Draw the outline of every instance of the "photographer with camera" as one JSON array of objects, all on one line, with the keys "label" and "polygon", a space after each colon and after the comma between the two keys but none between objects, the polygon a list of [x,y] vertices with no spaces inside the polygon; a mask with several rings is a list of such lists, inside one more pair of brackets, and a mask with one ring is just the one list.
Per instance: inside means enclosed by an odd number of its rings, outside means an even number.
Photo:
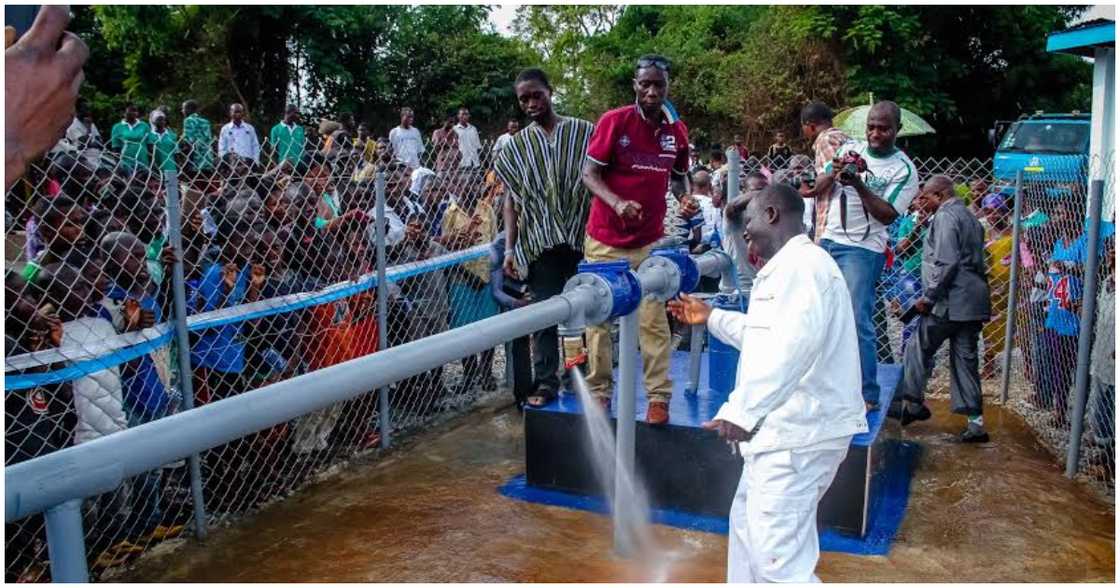
[{"label": "photographer with camera", "polygon": [[918,191],[918,177],[912,162],[894,143],[901,125],[901,110],[895,102],[881,101],[872,106],[866,122],[866,141],[853,141],[842,145],[817,179],[815,192],[819,199],[827,198],[824,214],[817,217],[816,233],[820,244],[836,261],[846,280],[854,307],[859,344],[864,399],[868,410],[877,410],[880,389],[877,382],[876,333],[874,322],[875,290],[885,265],[888,242],[888,226],[906,211]]}]

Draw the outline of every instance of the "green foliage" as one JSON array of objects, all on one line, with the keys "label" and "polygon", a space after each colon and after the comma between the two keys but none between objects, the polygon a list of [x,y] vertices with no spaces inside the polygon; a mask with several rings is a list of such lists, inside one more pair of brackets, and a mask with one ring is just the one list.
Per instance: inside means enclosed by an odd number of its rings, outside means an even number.
[{"label": "green foliage", "polygon": [[268,124],[279,116],[285,102],[295,102],[310,116],[350,113],[375,123],[375,132],[383,133],[396,123],[398,107],[412,105],[421,126],[432,127],[462,104],[472,107],[475,123],[495,131],[517,110],[510,83],[522,67],[541,66],[551,75],[561,111],[593,120],[606,110],[633,100],[632,65],[642,53],[660,53],[672,60],[670,95],[701,146],[743,134],[752,150],[764,149],[777,129],[798,142],[797,112],[807,100],[818,99],[837,107],[865,104],[869,97],[892,99],[927,119],[939,132],[912,145],[958,155],[990,155],[985,135],[992,122],[1035,110],[1088,110],[1091,67],[1078,57],[1045,53],[1046,34],[1066,27],[1086,8],[1053,6],[936,6],[824,5],[780,6],[693,5],[531,5],[518,8],[513,39],[494,34],[487,22],[489,7],[452,5],[304,6],[75,6],[73,28],[92,48],[84,94],[100,121],[114,121],[129,98],[147,109],[193,97],[214,122],[222,121],[229,102],[242,101],[254,119]]},{"label": "green foliage", "polygon": [[931,6],[806,6],[809,32],[830,42],[846,67],[848,107],[866,103],[870,92],[877,99],[891,99],[922,116],[937,129],[936,149],[971,155],[990,154],[985,135],[994,120],[1011,118],[1036,109],[1067,111],[1073,109],[1088,110],[1091,68],[1076,57],[1045,52],[1046,34],[1065,28],[1086,9],[1082,7],[976,5],[947,7]]},{"label": "green foliage", "polygon": [[487,26],[488,7],[480,6],[206,6],[102,6],[81,10],[81,33],[96,55],[105,55],[120,65],[114,70],[87,67],[87,82],[83,92],[95,106],[98,120],[115,120],[126,100],[138,101],[143,109],[166,103],[176,112],[181,101],[191,97],[201,102],[203,113],[216,123],[224,119],[229,102],[243,102],[253,119],[266,126],[279,117],[286,102],[298,103],[308,119],[348,112],[375,123],[375,132],[386,133],[396,122],[396,109],[405,104],[415,107],[418,124],[432,124],[462,103],[473,107],[478,124],[500,126],[515,109],[510,83],[518,70],[534,62],[524,43],[494,34]]},{"label": "green foliage", "polygon": [[926,6],[836,5],[749,7],[737,6],[630,6],[617,15],[613,27],[597,28],[599,6],[529,6],[518,9],[517,33],[545,56],[546,69],[563,80],[557,84],[561,102],[571,113],[592,118],[609,108],[633,99],[630,83],[632,61],[643,52],[659,52],[674,60],[671,97],[692,129],[704,139],[726,142],[733,134],[742,133],[753,149],[765,149],[773,131],[785,130],[790,138],[798,137],[797,112],[805,100],[819,99],[837,108],[865,104],[870,93],[877,99],[892,99],[930,121],[939,134],[920,143],[923,148],[966,155],[990,154],[985,136],[993,121],[1036,109],[1087,110],[1091,69],[1078,58],[1044,52],[1046,34],[1065,27],[1085,9],[1051,6]]}]

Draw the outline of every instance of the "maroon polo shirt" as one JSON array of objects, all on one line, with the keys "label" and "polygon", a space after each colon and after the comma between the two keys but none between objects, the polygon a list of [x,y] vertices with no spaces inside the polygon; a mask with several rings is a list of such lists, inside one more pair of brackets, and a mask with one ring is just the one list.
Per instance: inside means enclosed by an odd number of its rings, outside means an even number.
[{"label": "maroon polo shirt", "polygon": [[638,249],[655,242],[663,236],[663,223],[667,208],[666,197],[671,173],[686,175],[689,161],[688,130],[670,105],[663,106],[660,121],[649,121],[636,103],[605,112],[597,123],[589,142],[587,157],[605,168],[602,172],[603,181],[621,198],[638,202],[644,211],[642,220],[627,223],[599,198],[593,198],[586,233],[601,243],[623,249]]}]

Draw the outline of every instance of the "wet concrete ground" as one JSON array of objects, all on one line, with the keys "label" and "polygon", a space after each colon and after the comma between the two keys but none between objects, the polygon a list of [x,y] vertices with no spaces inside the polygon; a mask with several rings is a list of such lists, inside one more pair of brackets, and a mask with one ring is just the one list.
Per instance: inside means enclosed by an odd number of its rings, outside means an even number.
[{"label": "wet concrete ground", "polygon": [[[610,519],[590,513],[521,502],[502,497],[495,489],[524,468],[520,415],[511,408],[482,410],[414,441],[411,446],[370,465],[359,466],[270,507],[234,528],[215,531],[205,546],[190,540],[173,552],[144,558],[122,581],[481,582],[611,582],[662,579],[683,582],[720,582],[724,580],[726,537],[657,526],[657,537],[675,556],[637,565],[612,557]],[[994,442],[985,446],[959,446],[946,439],[964,425],[961,417],[949,415],[945,401],[933,401],[934,419],[901,430],[892,422],[884,434],[921,442],[926,448],[912,484],[910,506],[890,555],[882,558],[823,553],[817,574],[826,582],[1021,582],[1114,581],[1114,509],[1085,485],[1063,478],[1054,458],[1041,448],[1018,416],[990,406],[985,417]]]}]

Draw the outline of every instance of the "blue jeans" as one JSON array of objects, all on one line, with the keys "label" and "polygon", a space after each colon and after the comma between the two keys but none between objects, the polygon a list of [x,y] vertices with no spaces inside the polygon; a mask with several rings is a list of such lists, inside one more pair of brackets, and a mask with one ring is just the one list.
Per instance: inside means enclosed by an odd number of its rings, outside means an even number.
[{"label": "blue jeans", "polygon": [[[162,479],[162,468],[158,467],[134,478],[132,489],[133,496],[132,514],[128,526],[133,538],[138,538],[151,532],[163,522],[163,513],[161,509]],[[128,427],[133,428],[163,418],[169,411],[165,410],[156,410],[154,414],[144,411],[128,413]]]},{"label": "blue jeans", "polygon": [[847,284],[852,303],[856,326],[861,368],[862,394],[865,401],[878,404],[880,390],[877,380],[876,332],[874,321],[874,314],[876,287],[885,265],[885,254],[858,247],[842,245],[826,239],[821,241],[820,245],[836,262]]}]

